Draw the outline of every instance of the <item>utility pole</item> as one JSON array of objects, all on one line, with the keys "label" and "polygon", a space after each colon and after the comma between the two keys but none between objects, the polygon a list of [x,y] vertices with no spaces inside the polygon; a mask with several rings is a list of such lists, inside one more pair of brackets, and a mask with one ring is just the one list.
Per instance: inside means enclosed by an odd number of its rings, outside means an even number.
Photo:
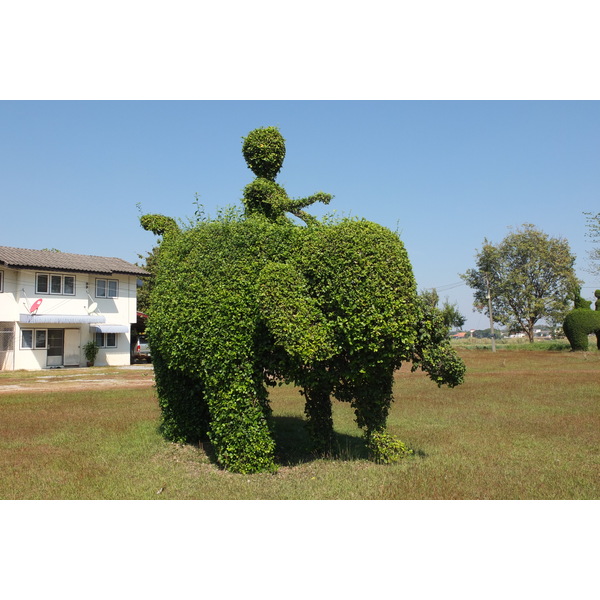
[{"label": "utility pole", "polygon": [[496,352],[495,342],[495,338],[493,320],[492,311],[491,296],[489,280],[487,274],[485,274],[485,278],[487,289],[488,310],[489,314],[490,323],[490,327],[492,342],[492,352]]}]

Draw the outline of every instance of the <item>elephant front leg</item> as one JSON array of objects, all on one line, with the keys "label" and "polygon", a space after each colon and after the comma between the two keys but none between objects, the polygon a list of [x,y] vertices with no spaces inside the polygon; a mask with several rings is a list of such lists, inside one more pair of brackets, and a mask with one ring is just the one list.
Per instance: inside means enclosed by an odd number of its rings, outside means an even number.
[{"label": "elephant front leg", "polygon": [[315,451],[320,454],[324,454],[331,451],[333,444],[334,434],[333,429],[332,406],[329,391],[321,388],[306,388],[303,393],[306,399],[305,410],[305,414],[307,418],[307,428]]},{"label": "elephant front leg", "polygon": [[378,366],[365,371],[364,377],[355,382],[351,389],[352,398],[351,402],[355,411],[357,424],[364,430],[364,438],[371,460],[380,463],[392,463],[413,452],[403,442],[386,432],[386,422],[393,397],[392,393],[393,383],[393,368],[389,366]]}]

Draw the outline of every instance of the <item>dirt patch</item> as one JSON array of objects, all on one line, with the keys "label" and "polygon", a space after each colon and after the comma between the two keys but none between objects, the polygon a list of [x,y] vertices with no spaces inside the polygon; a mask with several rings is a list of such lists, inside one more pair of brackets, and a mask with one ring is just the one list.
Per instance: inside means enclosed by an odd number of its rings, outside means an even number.
[{"label": "dirt patch", "polygon": [[152,365],[133,365],[124,367],[119,367],[75,369],[54,369],[50,371],[30,372],[19,372],[3,373],[0,379],[0,393],[37,392],[75,391],[102,388],[137,388],[152,387],[154,383],[154,374]]}]

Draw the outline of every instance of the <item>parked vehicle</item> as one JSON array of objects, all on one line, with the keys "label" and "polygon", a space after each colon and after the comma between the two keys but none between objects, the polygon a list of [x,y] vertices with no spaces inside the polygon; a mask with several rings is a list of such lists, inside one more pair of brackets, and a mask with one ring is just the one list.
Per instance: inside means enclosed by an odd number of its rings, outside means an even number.
[{"label": "parked vehicle", "polygon": [[147,362],[151,362],[151,352],[145,335],[138,335],[136,342],[134,346],[134,350],[133,354],[134,360],[146,360]]}]

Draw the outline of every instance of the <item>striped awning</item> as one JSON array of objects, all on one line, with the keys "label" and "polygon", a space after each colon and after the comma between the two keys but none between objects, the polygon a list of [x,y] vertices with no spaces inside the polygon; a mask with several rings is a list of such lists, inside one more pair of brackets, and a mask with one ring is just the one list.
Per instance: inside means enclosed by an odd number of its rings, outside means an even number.
[{"label": "striped awning", "polygon": [[31,324],[52,324],[56,323],[75,324],[80,324],[105,323],[105,317],[98,315],[64,315],[42,314],[20,314],[19,322]]},{"label": "striped awning", "polygon": [[100,333],[127,333],[130,331],[130,327],[128,326],[116,324],[103,324],[95,324],[90,328]]}]

